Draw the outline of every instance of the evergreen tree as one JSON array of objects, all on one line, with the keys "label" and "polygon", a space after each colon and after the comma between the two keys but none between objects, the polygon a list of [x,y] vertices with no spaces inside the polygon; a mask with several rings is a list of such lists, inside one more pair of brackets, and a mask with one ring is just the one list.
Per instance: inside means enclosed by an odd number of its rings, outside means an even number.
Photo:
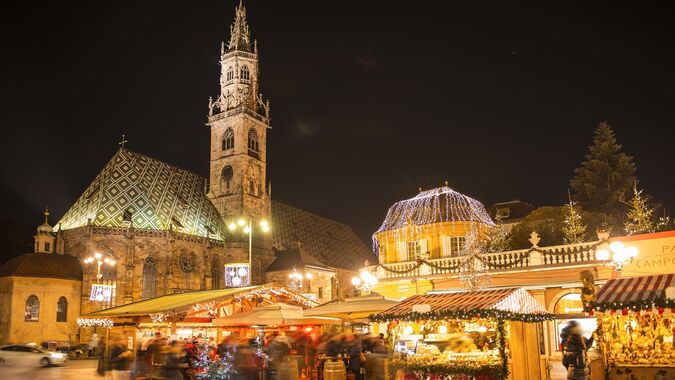
[{"label": "evergreen tree", "polygon": [[565,220],[564,218],[562,229],[564,241],[567,244],[575,244],[583,242],[586,234],[587,226],[583,223],[581,214],[578,210],[578,206],[570,199],[569,203],[566,207],[565,214]]},{"label": "evergreen tree", "polygon": [[486,246],[487,252],[493,253],[494,252],[501,252],[506,251],[510,249],[508,241],[508,235],[504,227],[501,217],[498,214],[495,218],[496,223],[494,227],[490,228],[487,232],[486,237],[487,242]]},{"label": "evergreen tree", "polygon": [[650,206],[647,198],[642,196],[642,190],[638,190],[637,185],[634,183],[633,190],[633,196],[629,203],[629,209],[626,216],[626,221],[624,226],[625,232],[629,235],[654,232],[656,228],[654,221],[654,209]]},{"label": "evergreen tree", "polygon": [[575,169],[575,175],[570,183],[574,193],[574,199],[578,201],[583,208],[591,212],[599,212],[607,216],[607,221],[617,229],[621,227],[620,222],[625,214],[626,206],[622,202],[625,195],[629,192],[631,187],[637,180],[635,174],[636,169],[631,156],[621,152],[621,145],[617,143],[613,130],[607,122],[601,122],[596,129],[593,145],[589,147],[589,152],[579,168]]}]

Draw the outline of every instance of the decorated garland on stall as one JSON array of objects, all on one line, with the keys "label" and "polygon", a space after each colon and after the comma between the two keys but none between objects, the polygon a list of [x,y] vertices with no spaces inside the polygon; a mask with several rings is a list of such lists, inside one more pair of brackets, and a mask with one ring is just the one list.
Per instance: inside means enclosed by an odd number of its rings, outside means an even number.
[{"label": "decorated garland on stall", "polygon": [[417,379],[428,379],[433,378],[446,379],[452,376],[463,375],[474,377],[484,376],[489,375],[491,379],[506,379],[509,373],[504,373],[504,366],[500,364],[481,364],[465,363],[461,364],[457,363],[448,364],[440,363],[407,362],[402,360],[393,360],[389,364],[394,373],[396,369],[401,369],[407,372],[414,373]]},{"label": "decorated garland on stall", "polygon": [[398,314],[374,314],[369,316],[370,322],[384,322],[401,320],[408,321],[432,320],[453,319],[490,318],[501,320],[518,321],[530,323],[546,321],[555,319],[554,315],[549,313],[531,314],[516,313],[507,311],[488,309],[471,309],[469,310],[444,310],[436,312],[413,312]]},{"label": "decorated garland on stall", "polygon": [[500,373],[501,377],[497,377],[501,379],[505,379],[509,376],[508,361],[508,357],[506,351],[506,336],[505,325],[504,320],[500,319],[497,323],[498,347],[499,347],[500,355],[502,360],[500,366],[501,364],[501,369]]},{"label": "decorated garland on stall", "polygon": [[651,310],[657,308],[665,309],[666,308],[675,308],[675,299],[657,298],[659,299],[645,299],[629,301],[620,301],[596,303],[592,303],[584,309],[588,312],[595,311],[604,312],[608,310],[612,311],[631,310],[629,311]]}]

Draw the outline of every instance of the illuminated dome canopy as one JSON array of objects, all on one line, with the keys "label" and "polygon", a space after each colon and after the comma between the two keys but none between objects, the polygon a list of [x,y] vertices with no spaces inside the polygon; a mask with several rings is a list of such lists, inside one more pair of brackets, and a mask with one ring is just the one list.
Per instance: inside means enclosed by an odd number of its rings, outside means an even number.
[{"label": "illuminated dome canopy", "polygon": [[478,222],[491,226],[495,225],[481,202],[455,191],[449,187],[445,186],[421,192],[414,197],[397,202],[389,210],[383,223],[375,234],[385,231],[397,230],[408,225],[425,225],[443,222]]}]

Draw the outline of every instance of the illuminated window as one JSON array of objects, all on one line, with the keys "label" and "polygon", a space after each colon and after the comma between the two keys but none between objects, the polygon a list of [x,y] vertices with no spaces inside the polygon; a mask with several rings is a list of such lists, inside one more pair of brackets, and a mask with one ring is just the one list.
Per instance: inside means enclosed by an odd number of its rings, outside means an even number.
[{"label": "illuminated window", "polygon": [[250,74],[249,70],[247,66],[242,66],[241,70],[240,71],[240,79],[244,82],[248,82],[250,79]]},{"label": "illuminated window", "polygon": [[444,236],[442,239],[442,255],[445,257],[454,257],[462,255],[465,245],[466,239],[462,236]]},{"label": "illuminated window", "polygon": [[67,299],[64,297],[60,297],[57,304],[57,307],[56,322],[67,322],[67,310],[68,306]]},{"label": "illuminated window", "polygon": [[419,241],[410,241],[412,242],[407,242],[407,251],[408,261],[412,261],[421,258],[421,252],[422,254],[421,245]]},{"label": "illuminated window", "polygon": [[232,67],[229,67],[227,71],[226,78],[226,79],[228,82],[233,80],[234,75]]},{"label": "illuminated window", "polygon": [[27,298],[25,309],[25,321],[31,322],[35,322],[39,321],[39,310],[40,306],[38,296],[32,295]]},{"label": "illuminated window", "polygon": [[223,168],[221,176],[221,190],[225,190],[229,191],[231,187],[233,175],[233,171],[232,166],[228,165],[224,167]]},{"label": "illuminated window", "polygon": [[258,157],[259,151],[259,142],[258,135],[255,129],[251,128],[249,131],[248,136],[248,153],[253,156]]},{"label": "illuminated window", "polygon": [[225,132],[223,137],[222,144],[222,150],[226,150],[231,149],[234,147],[234,134],[232,129],[228,128]]},{"label": "illuminated window", "polygon": [[225,287],[237,287],[246,286],[250,285],[250,272],[248,263],[238,263],[236,264],[226,264],[224,269],[225,279]]}]

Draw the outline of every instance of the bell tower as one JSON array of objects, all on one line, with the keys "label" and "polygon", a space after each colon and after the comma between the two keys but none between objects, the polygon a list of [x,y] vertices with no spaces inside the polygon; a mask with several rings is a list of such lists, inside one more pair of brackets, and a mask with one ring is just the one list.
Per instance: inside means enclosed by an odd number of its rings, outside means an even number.
[{"label": "bell tower", "polygon": [[227,223],[228,220],[241,217],[256,219],[264,218],[269,220],[271,203],[266,180],[266,134],[269,127],[269,101],[264,102],[259,91],[259,75],[257,42],[252,40],[246,17],[246,10],[241,1],[235,11],[235,19],[230,28],[230,38],[228,43],[221,43],[220,63],[221,67],[220,82],[220,95],[214,100],[209,98],[209,109],[207,126],[211,128],[209,197]]}]

